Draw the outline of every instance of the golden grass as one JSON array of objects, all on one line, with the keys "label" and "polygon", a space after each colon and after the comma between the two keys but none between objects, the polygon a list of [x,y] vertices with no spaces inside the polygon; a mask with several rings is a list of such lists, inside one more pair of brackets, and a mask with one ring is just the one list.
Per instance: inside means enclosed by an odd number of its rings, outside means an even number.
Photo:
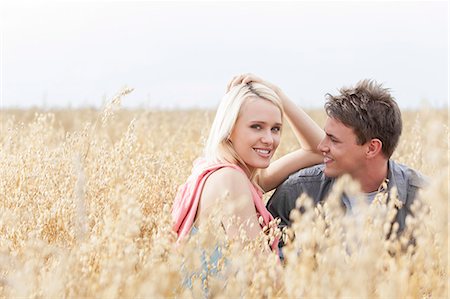
[{"label": "golden grass", "polygon": [[[408,220],[408,229],[402,238],[385,240],[386,224],[392,218],[392,208],[388,205],[371,206],[360,220],[342,218],[333,200],[315,208],[303,197],[299,202],[308,210],[304,215],[293,214],[296,221],[291,231],[297,236],[286,249],[286,263],[282,266],[275,255],[254,254],[260,244],[256,241],[243,248],[237,242],[227,241],[222,231],[214,226],[214,221],[185,244],[174,246],[175,236],[171,230],[170,210],[177,188],[189,175],[192,161],[200,154],[212,120],[213,112],[200,110],[180,111],[109,110],[99,111],[86,109],[53,111],[48,113],[31,110],[19,111],[7,110],[1,111],[0,193],[0,297],[64,298],[203,297],[205,285],[211,297],[224,298],[292,297],[320,298],[448,298],[448,114],[446,110],[404,111],[404,132],[394,159],[420,170],[430,178],[430,187],[421,194],[421,203],[415,206],[416,217]],[[203,285],[200,276],[202,247],[208,257],[218,243],[222,246],[223,254],[218,266],[221,274],[208,276]],[[291,131],[285,130],[278,156],[297,147]],[[313,118],[322,125],[325,118],[321,111],[309,111]],[[182,282],[189,274],[198,271],[192,278],[192,288],[187,288]],[[408,246],[408,237],[416,238],[417,247]],[[343,181],[337,188],[346,188],[352,185]]]}]

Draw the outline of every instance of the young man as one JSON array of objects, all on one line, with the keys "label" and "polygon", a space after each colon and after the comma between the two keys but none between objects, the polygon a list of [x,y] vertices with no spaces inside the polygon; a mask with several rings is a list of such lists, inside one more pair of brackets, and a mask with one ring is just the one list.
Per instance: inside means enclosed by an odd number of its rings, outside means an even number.
[{"label": "young man", "polygon": [[[372,201],[377,193],[387,185],[387,192],[395,185],[398,191],[398,196],[402,204],[395,219],[399,224],[399,231],[404,230],[406,217],[410,212],[410,206],[416,196],[418,190],[424,186],[424,179],[419,173],[408,167],[389,160],[398,143],[402,128],[401,114],[397,104],[387,89],[371,80],[364,80],[357,83],[354,87],[341,89],[339,95],[335,96],[328,94],[325,109],[328,117],[324,129],[326,135],[318,146],[323,155],[323,164],[304,169],[290,175],[290,177],[280,185],[267,203],[267,207],[273,216],[281,218],[281,226],[290,226],[290,213],[295,207],[297,198],[304,192],[313,199],[315,204],[326,199],[338,177],[344,174],[348,174],[355,180],[359,182],[368,202]],[[358,201],[344,194],[341,199],[344,207],[349,214]]]}]

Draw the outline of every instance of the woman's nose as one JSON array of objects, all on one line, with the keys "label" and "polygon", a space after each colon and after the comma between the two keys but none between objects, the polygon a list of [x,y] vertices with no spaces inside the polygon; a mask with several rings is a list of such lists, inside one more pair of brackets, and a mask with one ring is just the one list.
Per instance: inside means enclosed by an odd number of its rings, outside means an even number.
[{"label": "woman's nose", "polygon": [[266,144],[272,144],[274,139],[272,135],[272,132],[270,131],[266,132],[264,132],[263,137],[262,135],[261,141]]}]

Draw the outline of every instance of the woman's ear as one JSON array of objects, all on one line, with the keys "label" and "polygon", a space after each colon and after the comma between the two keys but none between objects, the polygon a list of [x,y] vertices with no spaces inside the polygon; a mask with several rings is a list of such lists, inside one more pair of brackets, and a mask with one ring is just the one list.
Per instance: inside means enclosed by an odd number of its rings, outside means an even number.
[{"label": "woman's ear", "polygon": [[375,138],[368,141],[366,152],[366,157],[370,159],[375,157],[380,153],[382,152],[382,144],[381,140]]}]

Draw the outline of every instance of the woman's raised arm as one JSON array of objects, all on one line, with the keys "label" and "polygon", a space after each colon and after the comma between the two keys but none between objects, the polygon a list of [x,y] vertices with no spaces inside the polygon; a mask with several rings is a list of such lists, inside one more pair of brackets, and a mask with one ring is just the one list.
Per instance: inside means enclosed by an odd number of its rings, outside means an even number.
[{"label": "woman's raised arm", "polygon": [[275,188],[287,178],[292,173],[302,168],[308,167],[317,164],[321,162],[323,158],[317,148],[318,145],[324,136],[324,132],[314,120],[299,107],[293,103],[283,91],[279,87],[260,78],[252,74],[246,74],[235,77],[230,83],[229,87],[242,83],[257,82],[265,85],[272,89],[279,97],[282,103],[285,114],[300,144],[300,149],[286,155],[271,163],[269,167],[262,170],[258,182],[264,191],[269,191]]}]

